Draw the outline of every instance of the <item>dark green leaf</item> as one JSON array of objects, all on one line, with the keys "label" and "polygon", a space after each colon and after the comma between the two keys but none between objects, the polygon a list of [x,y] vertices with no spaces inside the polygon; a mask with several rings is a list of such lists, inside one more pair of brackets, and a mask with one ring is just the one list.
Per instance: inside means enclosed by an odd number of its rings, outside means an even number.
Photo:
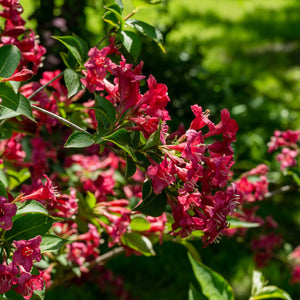
[{"label": "dark green leaf", "polygon": [[73,96],[79,92],[82,88],[81,82],[80,80],[81,76],[76,72],[71,69],[66,69],[64,72],[64,78],[66,86],[68,90],[68,98],[72,97]]},{"label": "dark green leaf", "polygon": [[94,144],[94,140],[92,135],[88,133],[82,132],[75,132],[71,134],[68,139],[64,146],[66,148],[82,148],[90,146]]},{"label": "dark green leaf", "polygon": [[142,189],[142,199],[144,199],[144,200],[150,196],[152,192],[152,185],[151,180],[148,180],[144,182]]},{"label": "dark green leaf", "polygon": [[125,177],[128,178],[134,175],[136,171],[136,166],[133,160],[130,155],[126,154],[126,162]]},{"label": "dark green leaf", "polygon": [[140,252],[144,255],[146,256],[150,256],[155,255],[151,241],[146,237],[138,233],[132,232],[131,233],[127,233],[125,234],[121,237],[122,243],[132,249]]},{"label": "dark green leaf", "polygon": [[0,196],[6,197],[7,198],[8,197],[7,194],[6,188],[3,182],[0,180]]},{"label": "dark green leaf", "polygon": [[72,52],[64,53],[66,52],[61,52],[59,53],[65,65],[69,68],[74,70],[78,68],[80,65],[71,53]]},{"label": "dark green leaf", "polygon": [[97,94],[95,94],[95,97],[96,105],[95,109],[100,109],[102,113],[104,113],[105,116],[110,123],[113,123],[116,119],[116,112],[115,108],[112,103],[108,100],[102,97]]},{"label": "dark green leaf", "polygon": [[67,242],[68,241],[60,237],[53,235],[45,235],[42,237],[42,241],[40,247],[42,253],[47,252],[52,252],[59,251],[63,245],[64,246]]},{"label": "dark green leaf", "polygon": [[150,196],[145,199],[143,199],[142,203],[133,210],[138,211],[139,211],[147,215],[149,215],[155,217],[161,216],[162,214],[165,210],[167,202],[167,198],[164,192],[160,193],[162,194],[157,195],[152,192]]},{"label": "dark green leaf", "polygon": [[225,279],[220,275],[206,266],[194,260],[194,259],[190,253],[188,253],[188,256],[193,269],[194,274],[201,287],[203,293],[208,299],[213,300],[234,300],[233,292],[231,287]]},{"label": "dark green leaf", "polygon": [[20,51],[16,46],[12,45],[5,45],[0,48],[0,77],[8,78],[9,77],[14,73],[20,61],[21,57],[21,53]]},{"label": "dark green leaf", "polygon": [[131,134],[132,142],[132,144],[135,149],[139,146],[140,140],[140,131],[136,130],[133,130]]},{"label": "dark green leaf", "polygon": [[136,61],[137,59],[141,49],[141,43],[140,39],[137,34],[131,31],[122,30],[120,34],[120,39],[125,48],[132,56]]},{"label": "dark green leaf", "polygon": [[144,149],[148,149],[159,145],[161,144],[160,140],[161,126],[159,126],[157,130],[151,134],[151,135],[147,140],[146,145],[145,143]]},{"label": "dark green leaf", "polygon": [[123,10],[123,5],[122,0],[115,0],[115,3],[119,6],[121,13]]},{"label": "dark green leaf", "polygon": [[163,37],[161,33],[158,29],[151,25],[142,21],[133,19],[130,19],[126,21],[127,24],[133,27],[138,31],[148,37],[155,41],[160,47],[165,54],[165,50],[163,46],[162,47]]},{"label": "dark green leaf", "polygon": [[2,101],[0,105],[14,111],[15,112],[19,114],[17,115],[23,115],[34,121],[34,119],[32,113],[31,106],[29,100],[19,93],[16,94],[12,88],[8,86],[8,84],[0,82],[0,97]]},{"label": "dark green leaf", "polygon": [[126,129],[123,129],[123,128],[116,131],[112,134],[108,136],[103,137],[103,140],[112,142],[113,143],[122,149],[127,153],[132,156],[134,156],[134,153],[131,146],[129,145],[130,141],[130,136]]},{"label": "dark green leaf", "polygon": [[76,60],[80,66],[83,66],[83,64],[85,60],[85,53],[83,48],[82,43],[76,36],[53,36],[54,39],[56,39],[66,46],[72,55]]},{"label": "dark green leaf", "polygon": [[188,297],[188,300],[207,300],[208,298],[204,296],[201,292],[202,291],[197,290],[191,283],[190,286]]},{"label": "dark green leaf", "polygon": [[27,214],[17,219],[13,222],[13,226],[11,230],[6,232],[5,239],[8,240],[19,240],[23,239],[27,240],[35,237],[38,235],[44,235],[50,228],[55,221],[57,221],[56,219],[40,214]]}]

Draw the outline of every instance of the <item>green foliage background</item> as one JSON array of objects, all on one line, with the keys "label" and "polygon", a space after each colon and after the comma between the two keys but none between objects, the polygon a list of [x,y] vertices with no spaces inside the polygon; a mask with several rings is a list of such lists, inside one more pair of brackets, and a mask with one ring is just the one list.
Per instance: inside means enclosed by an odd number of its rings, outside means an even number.
[{"label": "green foliage background", "polygon": [[[170,126],[175,130],[181,121],[187,125],[192,117],[189,106],[196,103],[211,111],[212,118],[217,120],[221,108],[227,108],[239,124],[238,138],[235,147],[237,161],[235,168],[237,174],[271,158],[267,153],[267,143],[274,130],[300,129],[300,2],[296,0],[184,0],[164,0],[162,6],[141,9],[135,17],[158,27],[164,34],[166,54],[162,53],[158,46],[146,40],[142,44],[140,59],[144,60],[144,74],[154,74],[158,81],[167,84],[171,101],[169,108],[173,120]],[[193,279],[190,266],[183,246],[167,243],[157,249],[157,256],[152,258],[136,257],[125,258],[121,256],[108,264],[118,274],[123,275],[126,285],[132,294],[140,299],[187,299],[188,285]],[[21,0],[25,16],[31,19],[29,25],[36,27],[40,33],[42,44],[48,46],[50,54],[57,58],[61,46],[51,39],[50,35],[68,34],[72,32],[87,39],[91,47],[102,39],[105,28],[101,20],[103,13],[102,0],[58,0],[54,1],[30,0]],[[237,299],[249,299],[251,274],[254,266],[248,238],[255,234],[253,229],[244,240],[223,238],[220,244],[210,246],[204,250],[199,242],[195,242],[195,246],[199,251],[204,263],[224,276],[233,286]],[[300,229],[300,204],[298,194],[291,193],[278,197],[272,202],[263,202],[259,211],[263,215],[272,214],[279,225],[279,230],[287,241],[282,250],[282,257],[299,243]],[[281,261],[273,261],[263,271],[265,276],[272,284],[276,284],[290,293],[293,299],[300,299],[300,290],[298,286],[293,286],[289,283],[290,275],[284,268]],[[81,294],[75,287],[55,290],[48,294],[48,299],[54,299],[63,293],[66,299],[81,299]],[[54,59],[45,62],[45,68],[62,68],[61,63]],[[56,27],[52,20],[58,17],[66,20],[66,26]],[[82,299],[89,299],[88,290],[92,294],[93,288],[87,288]],[[129,12],[132,7],[130,0],[125,0],[124,5]]]}]

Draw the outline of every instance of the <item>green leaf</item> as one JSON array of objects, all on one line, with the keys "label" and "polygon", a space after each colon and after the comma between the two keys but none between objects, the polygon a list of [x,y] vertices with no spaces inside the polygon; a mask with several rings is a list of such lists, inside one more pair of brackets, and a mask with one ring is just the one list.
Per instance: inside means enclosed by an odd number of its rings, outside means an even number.
[{"label": "green leaf", "polygon": [[255,223],[242,221],[238,219],[235,219],[231,217],[228,217],[227,220],[230,225],[230,228],[253,228],[260,227],[260,225],[259,223]]},{"label": "green leaf", "polygon": [[261,272],[254,270],[253,273],[252,280],[251,299],[255,300],[264,299],[272,299],[276,298],[288,300],[292,300],[288,293],[281,289],[276,286],[266,286],[267,282],[264,278]]},{"label": "green leaf", "polygon": [[151,224],[144,216],[140,215],[141,216],[135,215],[134,215],[130,223],[130,227],[132,231],[146,231],[150,229],[151,228]]},{"label": "green leaf", "polygon": [[204,296],[201,292],[202,291],[197,290],[191,283],[190,286],[188,297],[188,300],[207,300],[208,298]]},{"label": "green leaf", "polygon": [[132,0],[132,2],[135,7],[136,8],[140,8],[148,6],[150,6],[161,3],[163,1],[161,0]]},{"label": "green leaf", "polygon": [[97,200],[95,196],[89,191],[87,191],[86,204],[88,205],[89,209],[93,210],[96,204]]},{"label": "green leaf", "polygon": [[0,196],[6,197],[7,198],[8,197],[7,193],[6,188],[3,182],[0,180]]},{"label": "green leaf", "polygon": [[113,4],[104,7],[109,11],[104,14],[103,19],[104,21],[109,23],[110,24],[115,27],[118,27],[122,29],[124,28],[124,20],[122,16],[122,12],[119,5],[115,4]]},{"label": "green leaf", "polygon": [[136,171],[136,166],[133,160],[130,155],[126,154],[126,162],[125,177],[128,178],[134,175]]},{"label": "green leaf", "polygon": [[138,206],[133,209],[136,211],[138,211],[150,216],[157,217],[162,215],[162,214],[165,210],[167,202],[167,198],[165,193],[163,191],[161,194],[157,195],[156,194],[152,192],[148,198],[144,199],[143,199],[142,203]]},{"label": "green leaf", "polygon": [[220,275],[206,266],[194,260],[194,259],[190,253],[187,253],[195,276],[201,287],[203,293],[208,299],[213,300],[234,300],[233,292],[231,287],[225,279]]},{"label": "green leaf", "polygon": [[129,144],[131,140],[130,141],[130,136],[126,129],[122,128],[116,131],[112,134],[108,136],[103,137],[102,139],[105,141],[109,141],[113,143],[122,149],[127,153],[132,156],[134,156],[134,153],[131,146]]},{"label": "green leaf", "polygon": [[162,47],[163,37],[161,33],[158,29],[151,25],[142,21],[134,19],[130,19],[126,21],[127,24],[133,27],[138,31],[148,37],[155,41],[157,43],[164,53],[166,52],[163,46]]},{"label": "green leaf", "polygon": [[16,46],[12,45],[5,45],[0,48],[0,77],[8,78],[9,77],[14,73],[20,61],[21,57],[21,53],[20,51]]},{"label": "green leaf", "polygon": [[40,203],[36,201],[32,200],[33,201],[26,201],[22,206],[18,207],[17,211],[16,216],[20,215],[31,214],[36,214],[49,215],[49,214],[45,207]]},{"label": "green leaf", "polygon": [[288,300],[292,300],[288,293],[281,289],[276,286],[266,286],[262,288],[261,288],[259,292],[252,298],[250,298],[254,300],[265,299],[272,299],[276,298]]},{"label": "green leaf", "polygon": [[53,38],[61,42],[67,48],[78,63],[82,67],[85,60],[85,50],[82,45],[82,42],[75,36],[53,36]]},{"label": "green leaf", "polygon": [[115,0],[115,2],[119,7],[121,12],[122,12],[124,7],[123,6],[122,0]]},{"label": "green leaf", "polygon": [[120,39],[125,48],[132,56],[136,61],[137,59],[141,49],[141,43],[140,39],[137,34],[131,31],[128,31],[124,30],[120,32]]},{"label": "green leaf", "polygon": [[7,175],[9,175],[9,189],[12,190],[24,182],[31,177],[31,175],[30,171],[26,168],[25,168],[18,171],[12,169],[8,169],[6,172]]},{"label": "green leaf", "polygon": [[[113,123],[116,119],[116,112],[115,108],[112,103],[108,100],[102,97],[97,94],[95,94],[96,107],[93,109],[99,110],[105,117],[109,123]],[[98,122],[98,119],[97,120]]]},{"label": "green leaf", "polygon": [[151,241],[146,237],[138,233],[132,232],[130,233],[125,233],[121,238],[122,243],[132,249],[142,253],[142,254],[146,256],[150,256],[155,255]]},{"label": "green leaf", "polygon": [[140,140],[140,131],[136,130],[133,130],[131,134],[132,142],[132,144],[135,149],[139,146]]},{"label": "green leaf", "polygon": [[57,221],[56,219],[51,217],[40,214],[27,214],[17,219],[13,222],[13,226],[11,230],[7,231],[5,237],[6,240],[19,240],[23,239],[27,240],[35,237],[38,235],[44,235],[51,227],[54,222]]},{"label": "green leaf", "polygon": [[9,87],[7,83],[0,82],[0,99],[2,99],[0,106],[6,107],[15,112],[19,115],[23,115],[34,121],[35,121],[32,114],[31,106],[29,100],[19,93],[16,94],[13,89]]},{"label": "green leaf", "polygon": [[161,144],[160,139],[161,128],[160,124],[158,128],[155,132],[154,131],[151,135],[147,140],[147,141],[144,147],[145,150],[159,145]]},{"label": "green leaf", "polygon": [[67,67],[68,68],[73,69],[73,70],[77,69],[80,65],[75,58],[71,53],[72,52],[64,53],[66,52],[61,52],[59,53],[64,63]]},{"label": "green leaf", "polygon": [[60,250],[67,242],[68,241],[64,239],[55,235],[45,235],[42,237],[42,241],[40,247],[42,253],[47,252],[55,252]]},{"label": "green leaf", "polygon": [[146,180],[143,185],[142,190],[142,199],[144,199],[144,200],[150,196],[152,192],[152,184],[151,180]]},{"label": "green leaf", "polygon": [[72,97],[73,96],[79,92],[82,88],[81,82],[80,80],[81,76],[76,72],[71,69],[66,69],[64,72],[64,78],[68,92],[68,98]]},{"label": "green leaf", "polygon": [[73,132],[69,137],[64,146],[66,148],[82,148],[90,146],[94,144],[94,140],[92,135],[88,133],[82,132]]}]

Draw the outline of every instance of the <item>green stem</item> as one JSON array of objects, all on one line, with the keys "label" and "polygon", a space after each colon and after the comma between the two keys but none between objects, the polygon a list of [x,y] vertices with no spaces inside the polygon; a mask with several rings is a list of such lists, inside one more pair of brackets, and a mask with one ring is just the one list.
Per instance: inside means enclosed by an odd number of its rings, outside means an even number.
[{"label": "green stem", "polygon": [[51,112],[39,107],[32,104],[31,107],[50,116],[56,119],[77,131],[83,132],[88,134],[88,132],[82,128],[75,124],[69,121],[64,118],[57,115]]},{"label": "green stem", "polygon": [[64,72],[62,72],[56,76],[44,85],[42,86],[30,95],[27,99],[30,100],[38,93],[54,81],[64,75]]},{"label": "green stem", "polygon": [[[88,133],[87,131],[75,124],[62,117],[44,109],[33,104],[31,104],[31,106],[32,108],[44,113],[56,119],[70,127],[73,128],[73,129],[81,132]],[[64,72],[62,72],[56,76],[48,82],[42,86],[30,95],[27,99],[30,100],[42,90],[54,81],[64,75]]]}]

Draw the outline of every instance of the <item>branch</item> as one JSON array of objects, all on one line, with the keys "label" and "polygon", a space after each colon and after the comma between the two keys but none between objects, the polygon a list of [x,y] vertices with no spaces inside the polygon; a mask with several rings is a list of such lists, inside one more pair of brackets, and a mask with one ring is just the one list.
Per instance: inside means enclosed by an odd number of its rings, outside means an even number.
[{"label": "branch", "polygon": [[274,196],[275,195],[285,192],[291,191],[291,190],[295,189],[295,186],[290,185],[286,185],[284,186],[283,186],[278,189],[271,192],[267,192],[264,196],[266,197],[264,198],[269,198]]},{"label": "branch", "polygon": [[[124,248],[122,247],[118,247],[98,257],[93,261],[89,263],[88,268],[91,269],[96,266],[96,265],[101,264],[114,257],[118,255],[124,251]],[[51,290],[71,280],[77,276],[75,273],[70,273],[65,276],[52,284],[48,289],[47,287],[47,291]]]}]

